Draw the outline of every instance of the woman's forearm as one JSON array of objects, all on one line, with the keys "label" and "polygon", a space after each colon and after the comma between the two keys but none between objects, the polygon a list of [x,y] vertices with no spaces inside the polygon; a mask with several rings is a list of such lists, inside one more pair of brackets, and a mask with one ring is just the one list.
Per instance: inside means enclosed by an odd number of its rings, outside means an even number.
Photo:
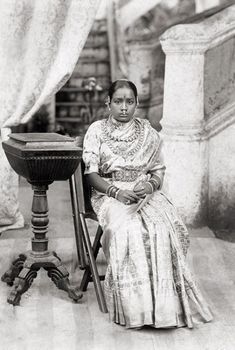
[{"label": "woman's forearm", "polygon": [[[106,193],[110,197],[112,197],[124,203],[125,204],[130,204],[138,202],[140,198],[133,191],[127,190],[122,190],[115,186],[112,186],[101,177],[100,177],[98,173],[92,173],[87,175],[90,183],[96,190],[102,193]],[[114,189],[109,192],[111,193],[107,193],[107,191],[108,187],[110,188],[110,186]]]},{"label": "woman's forearm", "polygon": [[104,193],[106,193],[106,191],[110,184],[103,179],[98,173],[91,173],[85,176],[89,177],[88,178],[90,185],[96,189],[98,191]]}]

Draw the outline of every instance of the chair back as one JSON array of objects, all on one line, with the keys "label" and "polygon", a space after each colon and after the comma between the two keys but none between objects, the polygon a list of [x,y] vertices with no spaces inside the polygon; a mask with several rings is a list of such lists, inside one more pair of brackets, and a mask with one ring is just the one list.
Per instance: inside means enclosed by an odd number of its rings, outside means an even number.
[{"label": "chair back", "polygon": [[96,220],[96,216],[93,210],[91,203],[91,196],[92,190],[87,178],[84,174],[85,166],[84,161],[83,163],[82,159],[79,165],[74,174],[75,185],[76,189],[78,207],[79,213],[81,213],[85,215],[85,217],[91,218]]}]

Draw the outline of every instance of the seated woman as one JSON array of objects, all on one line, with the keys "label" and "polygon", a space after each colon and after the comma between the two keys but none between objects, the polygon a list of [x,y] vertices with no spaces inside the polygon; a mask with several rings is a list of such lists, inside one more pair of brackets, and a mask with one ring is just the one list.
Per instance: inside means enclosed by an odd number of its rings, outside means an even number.
[{"label": "seated woman", "polygon": [[161,190],[165,168],[162,160],[160,136],[147,120],[133,117],[138,103],[137,90],[132,82],[125,80],[118,80],[110,86],[108,93],[108,106],[111,115],[106,119],[97,121],[91,124],[85,136],[83,157],[86,167],[85,171],[93,188],[92,204],[103,230],[102,245],[108,264],[104,285],[106,301],[112,321],[130,328],[148,325],[156,328],[188,326],[190,328],[199,321],[207,322],[212,320],[212,316],[200,292],[193,279],[186,263],[185,258],[189,244],[188,232],[172,204]]}]

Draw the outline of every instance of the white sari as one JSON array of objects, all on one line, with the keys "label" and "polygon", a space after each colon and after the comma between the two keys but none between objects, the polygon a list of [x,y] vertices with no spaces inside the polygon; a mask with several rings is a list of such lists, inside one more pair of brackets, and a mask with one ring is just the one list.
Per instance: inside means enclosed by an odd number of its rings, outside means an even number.
[{"label": "white sari", "polygon": [[[206,303],[193,279],[186,263],[185,258],[189,244],[188,231],[171,203],[160,189],[136,204],[127,205],[94,190],[92,198],[92,203],[103,231],[102,245],[108,264],[104,285],[107,305],[112,321],[128,327],[140,327],[146,324],[157,328],[186,326],[190,328],[199,321],[207,322],[213,319]],[[86,167],[86,174],[94,172],[108,174],[120,171],[127,175],[118,180],[109,178],[105,179],[119,188],[132,190],[137,183],[147,180],[152,174],[157,175],[162,184],[165,169],[161,156],[161,143],[159,134],[152,128],[147,120],[136,119],[126,124],[119,123],[110,118],[106,120],[97,121],[90,126],[85,136],[83,157]],[[128,174],[136,171],[137,175],[135,179],[128,179]]]}]

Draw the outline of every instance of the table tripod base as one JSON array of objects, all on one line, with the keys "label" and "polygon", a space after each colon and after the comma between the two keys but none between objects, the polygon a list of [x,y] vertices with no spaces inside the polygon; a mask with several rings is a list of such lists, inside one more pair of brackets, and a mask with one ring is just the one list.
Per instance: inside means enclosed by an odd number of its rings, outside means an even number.
[{"label": "table tripod base", "polygon": [[7,299],[8,303],[15,305],[19,305],[22,294],[26,292],[30,287],[33,281],[37,276],[37,273],[41,267],[47,271],[48,275],[58,288],[67,292],[69,297],[75,301],[77,301],[82,298],[82,294],[78,288],[75,288],[70,285],[69,274],[66,268],[62,264],[60,259],[55,252],[43,252],[42,254],[31,251],[24,254],[20,254],[18,258],[13,262],[9,270],[2,276],[1,280],[9,285],[13,287]]},{"label": "table tripod base", "polygon": [[18,276],[23,267],[24,263],[26,259],[26,255],[24,254],[20,254],[18,258],[12,262],[12,263],[9,269],[2,275],[1,280],[6,283],[10,286],[12,286],[16,277]]}]

